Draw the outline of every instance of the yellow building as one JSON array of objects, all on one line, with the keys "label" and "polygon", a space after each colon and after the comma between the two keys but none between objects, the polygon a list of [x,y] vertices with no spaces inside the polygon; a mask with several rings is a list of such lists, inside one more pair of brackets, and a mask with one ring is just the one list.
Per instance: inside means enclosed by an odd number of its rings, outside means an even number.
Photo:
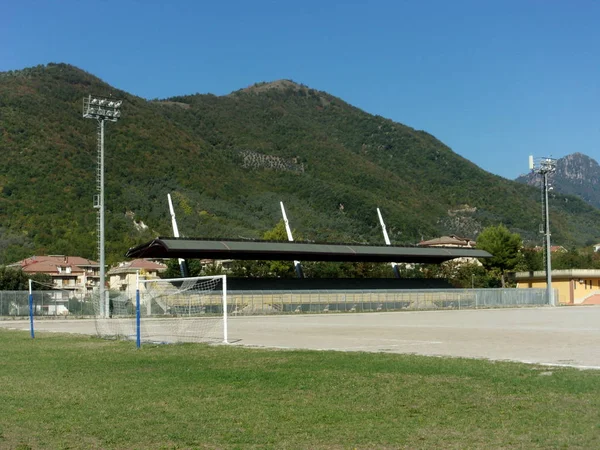
[{"label": "yellow building", "polygon": [[[558,292],[557,303],[574,305],[589,304],[600,304],[600,270],[576,269],[569,270],[552,270],[552,288]],[[517,283],[517,288],[546,288],[546,271],[536,271],[534,272],[516,272],[515,279]]]}]

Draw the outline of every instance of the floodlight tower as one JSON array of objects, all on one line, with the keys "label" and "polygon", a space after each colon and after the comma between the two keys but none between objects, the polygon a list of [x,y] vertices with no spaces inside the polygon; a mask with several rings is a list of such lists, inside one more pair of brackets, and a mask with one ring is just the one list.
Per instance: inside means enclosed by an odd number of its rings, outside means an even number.
[{"label": "floodlight tower", "polygon": [[[285,226],[288,239],[289,242],[294,242],[293,238],[289,223],[284,206],[283,202],[280,201],[280,205]],[[294,260],[294,265],[297,277],[301,279],[304,278],[304,275],[300,261]]]},{"label": "floodlight tower", "polygon": [[117,122],[121,115],[120,108],[122,104],[121,100],[110,98],[90,95],[83,98],[83,117],[97,120],[98,126],[97,159],[98,163],[96,177],[98,194],[94,198],[94,208],[98,209],[97,218],[98,246],[98,250],[100,262],[100,284],[99,289],[100,303],[100,315],[103,317],[109,317],[110,310],[109,305],[109,299],[105,293],[105,240],[104,236],[105,232],[104,183],[104,129],[106,121]]},{"label": "floodlight tower", "polygon": [[[377,208],[377,211],[379,219],[381,225],[384,238],[384,240],[387,246],[390,246],[391,244],[387,231],[386,227],[384,222],[379,208]],[[393,262],[391,264],[394,274],[396,278],[401,278],[399,270],[397,263]]]},{"label": "floodlight tower", "polygon": [[549,187],[548,178],[550,174],[556,172],[556,159],[544,157],[534,161],[533,156],[529,156],[529,169],[542,177],[542,183],[543,217],[544,219],[543,232],[545,236],[545,265],[547,289],[547,293],[549,305],[554,306],[554,297],[552,288],[551,265],[551,258],[550,231],[548,195]]}]

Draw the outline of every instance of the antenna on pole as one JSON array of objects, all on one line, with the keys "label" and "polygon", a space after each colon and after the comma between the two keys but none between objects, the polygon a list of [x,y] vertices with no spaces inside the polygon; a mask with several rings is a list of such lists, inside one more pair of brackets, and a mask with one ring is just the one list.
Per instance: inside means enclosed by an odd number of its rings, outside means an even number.
[{"label": "antenna on pole", "polygon": [[[289,242],[294,242],[293,238],[289,224],[289,222],[285,210],[284,205],[282,201],[280,201],[280,204],[283,218],[286,229],[287,236]],[[298,278],[304,278],[304,276],[301,264],[299,261],[294,260],[294,267]]]},{"label": "antenna on pole", "polygon": [[[386,245],[390,246],[391,244],[387,231],[386,226],[384,222],[379,208],[377,208],[377,211],[383,234]],[[401,278],[399,271],[399,269],[397,263],[393,262],[391,264],[395,277],[397,278]]]},{"label": "antenna on pole", "polygon": [[[167,194],[169,207],[171,218],[174,237],[177,238],[179,237],[179,233],[178,229],[174,210],[170,194]],[[181,275],[184,278],[189,276],[189,273],[187,263],[185,259],[179,258],[178,261],[180,269]]]},{"label": "antenna on pole", "polygon": [[544,219],[543,232],[545,236],[545,265],[548,302],[550,306],[555,306],[554,293],[552,289],[551,262],[550,228],[549,215],[548,193],[550,189],[548,181],[548,176],[556,171],[556,159],[545,157],[538,159],[537,163],[534,163],[533,156],[529,156],[529,164],[530,170],[538,174],[542,177],[543,207],[543,213]]}]

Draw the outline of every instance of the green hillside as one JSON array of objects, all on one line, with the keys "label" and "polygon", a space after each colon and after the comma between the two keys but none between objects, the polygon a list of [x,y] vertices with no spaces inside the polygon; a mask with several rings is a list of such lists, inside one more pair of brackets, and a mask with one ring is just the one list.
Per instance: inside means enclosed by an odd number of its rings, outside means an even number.
[{"label": "green hillside", "polygon": [[[107,262],[121,260],[126,249],[158,235],[172,235],[166,195],[172,193],[182,235],[200,237],[256,238],[280,220],[279,200],[284,201],[295,234],[303,240],[383,243],[375,207],[381,207],[393,244],[410,244],[451,232],[474,237],[484,226],[501,222],[536,243],[540,241],[538,226],[541,215],[539,190],[486,172],[461,157],[427,133],[360,110],[331,95],[286,80],[260,84],[225,96],[195,95],[149,101],[118,90],[82,70],[63,64],[50,64],[20,71],[0,73],[0,148],[5,161],[0,167],[0,265],[34,254],[75,254],[96,259],[96,212],[93,208],[93,197],[96,192],[96,122],[82,118],[82,98],[90,93],[123,98],[122,121],[106,124],[106,216]],[[564,245],[583,245],[600,237],[600,212],[574,197],[555,196],[552,201],[553,242]]]}]

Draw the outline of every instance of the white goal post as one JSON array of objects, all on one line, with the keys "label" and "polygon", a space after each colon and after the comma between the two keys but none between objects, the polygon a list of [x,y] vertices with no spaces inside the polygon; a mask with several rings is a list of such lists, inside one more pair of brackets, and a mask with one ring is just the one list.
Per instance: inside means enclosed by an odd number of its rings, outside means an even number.
[{"label": "white goal post", "polygon": [[228,343],[227,301],[227,279],[224,275],[161,279],[138,279],[138,287],[136,295],[136,314],[138,325],[138,340],[174,342],[191,342],[218,341]]},{"label": "white goal post", "polygon": [[228,342],[227,303],[227,279],[225,275],[162,279],[143,279],[138,276],[135,292],[109,292],[108,315],[102,315],[97,307],[95,323],[98,335],[105,337],[135,339],[138,347],[144,342],[176,343],[187,342]]}]

